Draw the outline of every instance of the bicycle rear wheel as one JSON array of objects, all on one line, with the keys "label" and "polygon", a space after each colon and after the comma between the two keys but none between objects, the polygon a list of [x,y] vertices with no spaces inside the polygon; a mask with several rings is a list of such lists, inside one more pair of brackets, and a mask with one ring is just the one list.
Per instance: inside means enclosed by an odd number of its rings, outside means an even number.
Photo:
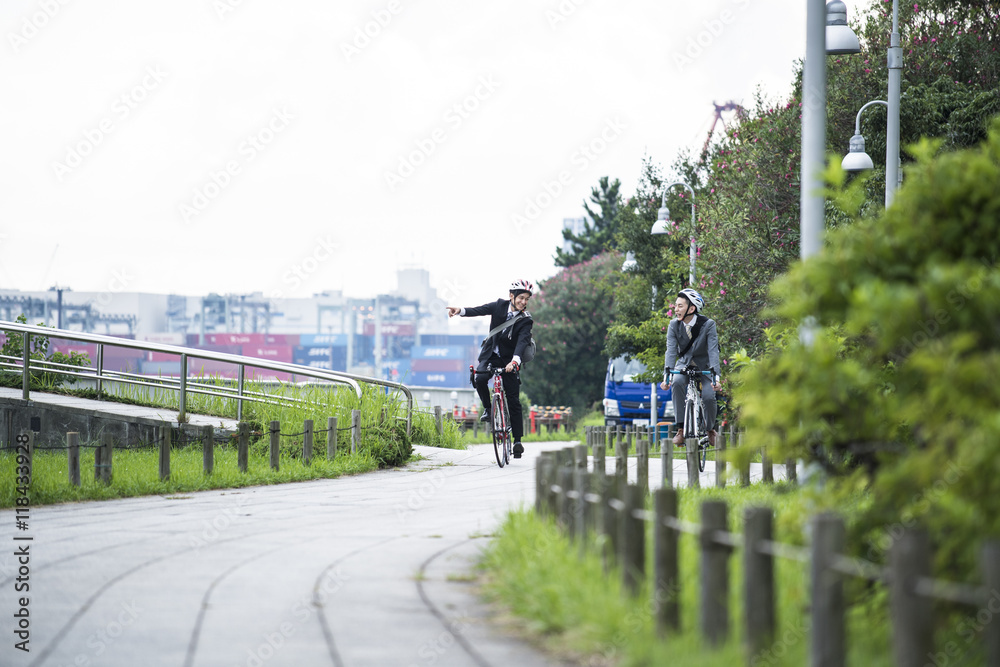
[{"label": "bicycle rear wheel", "polygon": [[506,463],[508,459],[507,454],[507,442],[508,436],[506,424],[508,420],[505,401],[502,395],[494,395],[491,405],[492,431],[495,454],[498,466],[502,468]]},{"label": "bicycle rear wheel", "polygon": [[709,446],[707,435],[699,439],[699,449],[698,462],[699,472],[704,472]]},{"label": "bicycle rear wheel", "polygon": [[695,402],[692,400],[686,400],[685,405],[684,426],[684,435],[685,439],[696,437],[697,433],[697,425],[695,417],[696,412],[695,407]]}]

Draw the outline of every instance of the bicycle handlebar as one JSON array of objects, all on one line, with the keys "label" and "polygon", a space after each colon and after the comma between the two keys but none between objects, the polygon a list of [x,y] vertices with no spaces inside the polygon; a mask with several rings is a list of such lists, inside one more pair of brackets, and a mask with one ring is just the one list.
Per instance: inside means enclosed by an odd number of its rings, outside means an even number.
[{"label": "bicycle handlebar", "polygon": [[671,370],[667,373],[673,375],[684,375],[699,374],[707,376],[711,376],[713,374],[712,371],[701,371],[687,370],[681,371]]}]

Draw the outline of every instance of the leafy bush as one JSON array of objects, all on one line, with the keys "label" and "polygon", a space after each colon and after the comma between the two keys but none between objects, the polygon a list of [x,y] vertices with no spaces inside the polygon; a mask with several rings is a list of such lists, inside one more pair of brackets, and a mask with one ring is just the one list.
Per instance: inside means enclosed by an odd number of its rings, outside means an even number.
[{"label": "leafy bush", "polygon": [[[740,396],[743,419],[754,444],[772,447],[777,458],[796,455],[817,463],[834,476],[831,503],[867,487],[873,491],[856,527],[870,557],[881,557],[900,526],[923,525],[935,536],[939,567],[962,579],[974,570],[983,538],[1000,536],[1000,478],[994,474],[1000,456],[1000,335],[1000,191],[1000,119],[996,119],[982,147],[936,156],[940,141],[924,141],[911,151],[917,160],[891,209],[875,219],[860,220],[829,233],[824,252],[794,267],[771,286],[783,344],[744,371]],[[815,340],[811,347],[800,342],[796,327],[811,317],[816,318]]]},{"label": "leafy bush", "polygon": [[[31,335],[30,341],[29,359],[81,367],[90,366],[89,356],[73,351],[69,356],[59,352],[49,353],[49,338],[45,336]],[[59,375],[51,371],[32,369],[29,375],[29,390],[50,390],[66,384],[72,385],[76,382],[76,378]],[[0,355],[17,359],[23,359],[24,350],[22,334],[11,332],[0,349]],[[22,387],[22,374],[4,370],[0,372],[0,385],[10,387]],[[15,321],[26,325],[27,319],[23,313]],[[44,322],[36,326],[45,327]]]}]

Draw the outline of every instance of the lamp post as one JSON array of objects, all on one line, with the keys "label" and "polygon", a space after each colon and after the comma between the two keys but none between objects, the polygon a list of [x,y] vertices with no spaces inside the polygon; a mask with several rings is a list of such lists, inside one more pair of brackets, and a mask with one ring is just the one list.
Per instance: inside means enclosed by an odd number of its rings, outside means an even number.
[{"label": "lamp post", "polygon": [[[849,143],[849,153],[842,159],[842,168],[849,172],[857,172],[872,169],[874,164],[871,158],[865,151],[865,142],[860,129],[861,115],[864,110],[873,105],[880,104],[888,107],[888,102],[880,100],[874,100],[863,105],[857,114],[855,132]],[[885,197],[887,207],[890,200],[890,189],[888,176],[886,182],[886,193]],[[888,172],[888,164],[892,157],[887,153],[887,174]]]},{"label": "lamp post", "polygon": [[902,52],[898,24],[898,0],[893,0],[892,19],[892,29],[887,57],[888,71],[888,90],[887,97],[888,101],[886,175],[886,184],[885,205],[887,209],[891,204],[900,181],[899,165],[900,161],[899,135],[900,131],[900,88],[902,64]]},{"label": "lamp post", "polygon": [[651,229],[651,235],[664,234],[668,233],[669,211],[666,205],[666,199],[667,191],[671,188],[678,185],[685,187],[691,192],[691,224],[692,228],[689,252],[690,259],[689,278],[689,287],[695,287],[695,279],[696,245],[695,236],[696,238],[696,221],[695,194],[693,188],[685,182],[673,182],[664,189],[661,201],[661,207],[658,212],[658,219]]}]

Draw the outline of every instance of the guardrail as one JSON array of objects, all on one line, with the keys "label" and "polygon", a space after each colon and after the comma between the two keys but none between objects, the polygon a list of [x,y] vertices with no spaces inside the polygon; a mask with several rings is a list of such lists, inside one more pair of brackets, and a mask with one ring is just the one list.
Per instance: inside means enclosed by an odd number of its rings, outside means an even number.
[{"label": "guardrail", "polygon": [[[21,359],[0,355],[0,368],[22,374],[22,399],[29,400],[30,373],[32,368],[63,376],[94,380],[100,396],[103,383],[112,381],[141,386],[170,389],[179,391],[179,421],[185,421],[187,397],[189,392],[237,400],[237,419],[242,420],[243,400],[266,403],[288,402],[301,404],[301,399],[273,396],[245,390],[245,371],[247,367],[284,372],[350,386],[360,401],[362,397],[361,384],[377,385],[400,390],[407,398],[406,434],[410,436],[412,426],[413,396],[409,388],[400,383],[341,372],[321,369],[289,363],[151,342],[30,325],[0,320],[0,331],[19,332],[23,337],[23,355]],[[105,346],[119,347],[178,355],[180,359],[179,377],[153,377],[140,374],[105,370],[103,364]],[[30,358],[31,336],[41,336],[97,344],[97,358],[93,367],[75,366]],[[235,388],[188,381],[189,359],[202,359],[232,363],[238,367],[237,383]]]}]

